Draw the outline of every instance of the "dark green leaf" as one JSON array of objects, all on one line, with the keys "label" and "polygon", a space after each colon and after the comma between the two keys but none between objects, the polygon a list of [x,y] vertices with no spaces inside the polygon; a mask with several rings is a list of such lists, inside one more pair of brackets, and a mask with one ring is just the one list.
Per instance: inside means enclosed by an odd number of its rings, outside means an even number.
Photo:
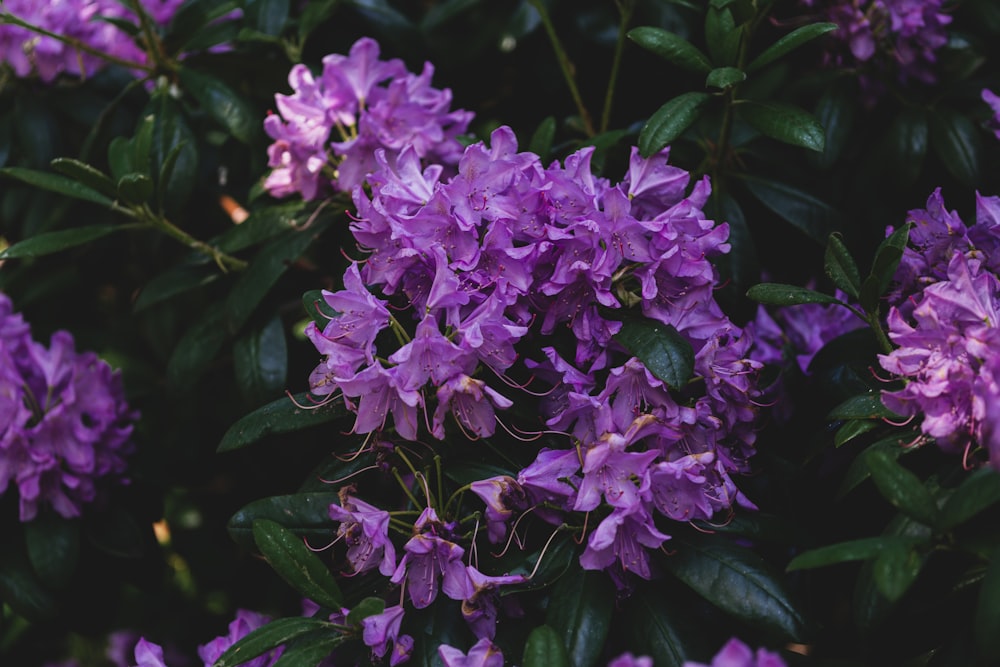
[{"label": "dark green leaf", "polygon": [[25,553],[20,539],[13,539],[9,538],[0,541],[0,599],[18,614],[32,621],[41,621],[55,617],[57,610],[57,605],[55,600],[35,574]]},{"label": "dark green leaf", "polygon": [[860,305],[868,312],[874,312],[878,308],[880,296],[884,293],[891,283],[901,259],[909,238],[910,222],[896,229],[892,234],[882,241],[876,251],[875,257],[871,271],[862,284],[860,295]]},{"label": "dark green leaf", "polygon": [[681,94],[664,104],[650,117],[641,130],[638,141],[641,154],[645,157],[653,155],[675,140],[689,127],[696,121],[702,108],[712,97],[706,93],[691,92]]},{"label": "dark green leaf", "polygon": [[833,282],[835,286],[854,298],[858,298],[861,284],[860,272],[854,260],[838,232],[830,235],[825,252],[825,262],[824,266],[826,274]]},{"label": "dark green leaf", "polygon": [[737,27],[733,14],[724,4],[719,6],[710,6],[705,17],[705,31],[706,41],[713,64],[717,66],[735,65],[739,44],[743,31],[741,27]]},{"label": "dark green leaf", "polygon": [[295,228],[309,219],[327,219],[317,209],[302,202],[292,202],[253,210],[243,223],[233,226],[223,234],[212,240],[213,244],[224,252],[232,254],[276,237]]},{"label": "dark green leaf", "polygon": [[792,285],[777,283],[761,283],[750,288],[747,293],[747,297],[753,300],[766,305],[787,306],[810,303],[831,304],[844,304],[840,300],[832,296],[806,288]]},{"label": "dark green leaf", "polygon": [[341,0],[316,0],[306,4],[299,19],[298,26],[298,34],[300,42],[305,42],[309,35],[320,25],[332,16]]},{"label": "dark green leaf", "polygon": [[993,660],[1000,660],[1000,551],[994,551],[991,555],[990,561],[980,588],[975,610],[974,627],[976,643],[983,655]]},{"label": "dark green leaf", "polygon": [[[843,497],[871,476],[870,471],[864,456],[857,456],[852,462],[845,474],[837,493],[838,499]],[[905,444],[915,438],[916,434],[911,431],[906,432],[876,441],[870,445],[867,450],[878,450],[883,451],[893,458],[897,458],[903,454],[913,450],[905,448]]]},{"label": "dark green leaf", "polygon": [[276,315],[261,327],[254,328],[235,340],[233,350],[236,381],[240,391],[249,402],[257,405],[281,393],[286,383],[288,356],[284,326],[280,317]]},{"label": "dark green leaf", "polygon": [[426,33],[440,28],[456,17],[481,4],[483,0],[446,0],[442,2],[435,3],[427,12],[420,24],[420,29]]},{"label": "dark green leaf", "polygon": [[721,609],[750,624],[780,635],[790,641],[802,641],[807,633],[806,620],[794,602],[782,576],[776,572],[759,556],[749,549],[737,546],[722,536],[706,535],[672,539],[670,546],[677,552],[662,561],[666,568],[697,593]]},{"label": "dark green leaf", "polygon": [[734,67],[721,67],[712,70],[708,75],[705,83],[706,87],[711,88],[727,89],[744,81],[747,77],[746,72]]},{"label": "dark green leaf", "polygon": [[198,177],[199,155],[196,138],[187,123],[177,100],[165,93],[158,93],[151,101],[148,108],[155,109],[156,119],[153,136],[152,152],[153,170],[157,177],[157,199],[159,207],[168,211],[181,209],[188,200]]},{"label": "dark green leaf", "polygon": [[250,143],[261,131],[262,125],[253,106],[227,84],[219,79],[203,72],[186,67],[180,67],[179,74],[182,85],[199,103],[203,110],[225,127],[233,137],[245,143]]},{"label": "dark green leaf", "polygon": [[115,181],[128,173],[133,173],[136,169],[133,160],[133,153],[131,141],[127,138],[122,136],[115,136],[109,144],[108,153],[108,159],[112,177]]},{"label": "dark green leaf", "polygon": [[543,164],[548,163],[551,152],[556,130],[556,119],[552,116],[548,116],[539,124],[532,136],[529,145],[528,150],[538,156]]},{"label": "dark green leaf", "polygon": [[276,36],[280,35],[289,17],[290,5],[290,0],[247,0],[245,10],[248,23],[260,32],[267,35]]},{"label": "dark green leaf", "polygon": [[834,446],[839,447],[864,434],[880,426],[880,422],[875,420],[850,420],[838,429],[834,437]]},{"label": "dark green leaf", "polygon": [[977,185],[981,182],[980,167],[980,146],[982,142],[982,136],[976,126],[966,115],[951,109],[938,109],[930,115],[930,135],[931,145],[943,166],[959,181],[964,185],[972,187]]},{"label": "dark green leaf", "polygon": [[56,158],[51,163],[52,168],[67,176],[80,182],[89,188],[98,192],[106,197],[113,199],[117,197],[117,189],[112,179],[98,169],[84,162],[71,158]]},{"label": "dark green leaf", "polygon": [[130,204],[143,204],[152,196],[154,187],[152,180],[148,175],[137,173],[125,174],[118,182],[117,186],[120,199]]},{"label": "dark green leaf", "polygon": [[505,569],[511,574],[533,575],[525,584],[513,585],[508,589],[513,591],[528,590],[534,590],[546,587],[566,576],[576,559],[577,553],[573,539],[569,534],[565,532],[556,536],[545,550],[540,549],[519,559],[519,564]]},{"label": "dark green leaf", "polygon": [[275,521],[263,518],[253,521],[252,528],[256,545],[272,568],[297,592],[321,605],[334,609],[339,609],[343,603],[343,596],[333,574],[314,552],[308,548],[301,538]]},{"label": "dark green leaf", "polygon": [[320,331],[323,331],[331,319],[338,315],[327,303],[322,290],[309,290],[303,294],[302,300],[304,309],[312,321],[316,324]]},{"label": "dark green leaf", "polygon": [[737,107],[739,115],[748,123],[763,134],[776,140],[822,153],[825,145],[825,130],[814,115],[796,106],[778,102],[757,102],[748,100]]},{"label": "dark green leaf", "polygon": [[241,4],[234,0],[189,0],[181,4],[170,23],[168,35],[168,48],[180,50],[200,31],[206,26],[237,8]]},{"label": "dark green leaf", "polygon": [[220,351],[228,338],[222,319],[222,313],[217,310],[210,310],[205,314],[187,330],[175,347],[168,362],[167,375],[169,382],[178,389],[185,390],[195,385],[198,380],[211,364],[218,361]]},{"label": "dark green leaf", "polygon": [[837,25],[833,23],[816,23],[800,27],[785,35],[768,47],[747,65],[747,72],[752,72],[782,57],[797,48],[818,37],[837,29]]},{"label": "dark green leaf", "polygon": [[330,504],[339,504],[339,495],[333,491],[274,496],[253,501],[235,513],[228,522],[227,529],[233,540],[243,546],[254,546],[253,525],[256,520],[269,519],[279,523],[303,539],[329,540],[336,527],[329,514]]},{"label": "dark green leaf", "polygon": [[112,207],[113,200],[94,189],[74,179],[58,174],[17,167],[0,168],[0,174],[6,175],[26,183],[30,185],[71,197],[99,204],[106,207]]},{"label": "dark green leaf", "polygon": [[691,645],[698,633],[697,626],[693,623],[688,609],[681,608],[672,600],[657,593],[655,589],[643,587],[636,590],[630,598],[626,617],[627,621],[626,627],[629,638],[629,646],[637,654],[650,656],[657,667],[682,667],[687,659],[692,657]]},{"label": "dark green leaf", "polygon": [[642,47],[663,58],[680,68],[698,73],[707,74],[713,69],[707,56],[685,39],[675,34],[659,28],[648,26],[641,26],[628,31],[628,37]]},{"label": "dark green leaf", "polygon": [[934,526],[938,518],[938,508],[931,494],[913,473],[899,464],[891,455],[879,450],[869,450],[864,455],[871,473],[872,479],[882,495],[895,507],[912,518],[929,526]]},{"label": "dark green leaf", "polygon": [[888,601],[894,602],[900,599],[917,577],[925,560],[904,542],[894,542],[889,544],[876,558],[873,565],[873,575],[876,586],[881,594],[885,596]]},{"label": "dark green leaf", "polygon": [[302,617],[280,618],[252,631],[234,644],[218,658],[212,667],[236,667],[275,648],[314,631],[324,630],[332,634],[336,632],[329,622],[318,619]]},{"label": "dark green leaf", "polygon": [[949,530],[965,522],[977,514],[1000,501],[1000,473],[991,467],[983,467],[971,473],[954,491],[948,498],[942,509],[940,526],[942,530]]},{"label": "dark green leaf", "polygon": [[789,571],[822,567],[847,562],[873,559],[885,551],[898,545],[906,547],[913,541],[897,536],[877,536],[879,537],[864,538],[825,546],[807,551],[793,558],[786,568]]},{"label": "dark green leaf", "polygon": [[738,292],[742,292],[759,280],[761,274],[758,257],[753,238],[741,207],[737,201],[727,193],[714,190],[706,207],[706,211],[713,220],[726,222],[729,226],[729,235],[728,240],[732,251],[715,259],[723,278],[720,282],[730,282]]},{"label": "dark green leaf", "polygon": [[827,420],[838,420],[889,419],[901,421],[905,419],[885,407],[881,400],[881,393],[871,393],[854,396],[846,400],[831,410],[827,416]]},{"label": "dark green leaf", "polygon": [[415,26],[405,15],[390,4],[388,0],[346,0],[352,5],[379,30],[383,31],[393,39],[404,39],[408,34],[413,32]]},{"label": "dark green leaf", "polygon": [[342,400],[335,400],[320,404],[307,393],[301,393],[293,396],[278,399],[245,416],[231,426],[223,436],[217,451],[222,452],[236,450],[254,443],[269,435],[292,432],[338,419],[348,414]]},{"label": "dark green leaf", "polygon": [[226,300],[224,311],[226,329],[232,333],[239,331],[267,293],[295,260],[304,252],[326,226],[323,221],[316,221],[310,229],[291,232],[262,249],[241,274]]},{"label": "dark green leaf", "polygon": [[153,136],[155,124],[155,115],[147,114],[140,121],[134,137],[131,141],[133,155],[132,162],[135,172],[148,178],[151,174],[151,163]]},{"label": "dark green leaf", "polygon": [[340,634],[336,629],[328,628],[310,632],[297,637],[288,644],[278,659],[272,663],[268,663],[270,667],[310,667],[321,664],[330,653],[347,639],[346,635]]},{"label": "dark green leaf", "polygon": [[199,265],[177,264],[148,281],[142,288],[136,300],[133,309],[137,312],[170,298],[212,283],[222,277],[216,266],[204,264]]},{"label": "dark green leaf", "polygon": [[25,537],[28,555],[33,568],[44,583],[52,588],[61,588],[67,585],[71,580],[76,568],[80,550],[80,526],[78,521],[64,518],[52,513],[43,513],[25,524]]},{"label": "dark green leaf", "polygon": [[93,514],[86,518],[84,525],[84,533],[90,543],[107,554],[121,558],[137,559],[141,557],[145,551],[145,537],[152,538],[151,533],[144,534],[135,518],[124,509],[120,507],[113,506],[102,512]]},{"label": "dark green leaf", "polygon": [[809,154],[809,161],[824,170],[831,168],[838,160],[851,136],[857,115],[858,99],[857,92],[844,85],[831,85],[825,90],[817,103],[815,114],[818,121],[825,129],[824,150],[822,154]]},{"label": "dark green leaf", "polygon": [[385,609],[385,602],[382,598],[372,597],[368,597],[353,606],[346,619],[348,624],[353,625],[360,625],[362,620],[370,616],[382,613]]},{"label": "dark green leaf", "polygon": [[85,244],[126,228],[122,226],[108,225],[95,225],[97,226],[82,227],[40,234],[12,245],[0,253],[0,259],[27,258],[42,256]]},{"label": "dark green leaf", "polygon": [[623,322],[621,329],[613,338],[640,360],[653,375],[674,389],[679,389],[687,384],[694,372],[694,351],[690,343],[680,335],[674,327],[648,319],[628,319]]},{"label": "dark green leaf", "polygon": [[825,244],[829,236],[837,228],[839,213],[829,205],[806,192],[787,184],[755,177],[744,177],[743,181],[750,192],[766,207],[801,231],[810,238],[821,244]]},{"label": "dark green leaf", "polygon": [[902,188],[911,187],[918,179],[928,148],[928,124],[926,112],[922,108],[912,107],[906,107],[892,120],[886,133],[886,139],[888,150],[888,158],[892,167],[890,175],[895,183]]},{"label": "dark green leaf", "polygon": [[561,577],[553,588],[546,618],[546,624],[552,627],[560,637],[569,655],[572,667],[591,667],[597,663],[609,631],[615,596],[614,588],[609,579],[603,572],[584,570],[577,575]]},{"label": "dark green leaf", "polygon": [[542,625],[533,629],[526,640],[521,664],[525,667],[570,667],[570,659],[566,648],[556,631],[548,625]]}]

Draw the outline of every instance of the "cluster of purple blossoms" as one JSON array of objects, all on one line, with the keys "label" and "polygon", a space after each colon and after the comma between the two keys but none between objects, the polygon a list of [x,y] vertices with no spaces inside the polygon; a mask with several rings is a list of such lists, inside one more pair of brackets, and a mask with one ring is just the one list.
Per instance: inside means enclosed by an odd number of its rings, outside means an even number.
[{"label": "cluster of purple blossoms", "polygon": [[[802,4],[819,12],[822,19],[839,25],[834,37],[840,42],[840,47],[827,53],[825,59],[827,65],[873,70],[882,78],[896,78],[901,84],[913,81],[932,85],[936,80],[937,51],[948,42],[947,28],[952,18],[942,10],[943,0],[800,0]],[[881,86],[866,74],[861,80],[862,85],[873,98],[878,96]]]},{"label": "cluster of purple blossoms", "polygon": [[760,648],[756,652],[737,638],[733,636],[713,658],[709,665],[688,661],[684,663],[684,667],[786,667],[784,660],[776,653]]},{"label": "cluster of purple blossoms", "polygon": [[[146,64],[146,53],[112,21],[123,20],[135,23],[139,20],[127,4],[113,0],[62,0],[58,2],[40,2],[36,0],[4,0],[2,11],[40,28],[69,38],[107,55],[140,64]],[[86,78],[105,66],[107,61],[99,56],[77,49],[63,41],[39,34],[21,26],[9,24],[0,24],[0,59],[14,70],[15,75],[23,79],[35,74],[44,82],[51,83],[61,74]],[[140,0],[143,9],[159,26],[166,26],[184,0]]]},{"label": "cluster of purple blossoms", "polygon": [[955,213],[946,211],[938,191],[929,198],[927,210],[909,212],[914,225],[896,276],[899,286],[891,296],[892,307],[888,315],[889,338],[899,347],[879,358],[882,368],[906,381],[903,389],[883,392],[882,402],[893,411],[907,417],[922,416],[921,431],[948,452],[967,452],[977,446],[986,448],[993,465],[1000,465],[1000,432],[995,418],[1000,406],[1000,346],[1000,255],[1000,197],[977,197],[977,223],[968,228]]},{"label": "cluster of purple blossoms", "polygon": [[[215,663],[231,646],[254,630],[263,626],[271,620],[264,615],[251,611],[241,609],[236,612],[234,620],[229,624],[227,634],[218,637],[204,645],[198,646],[198,655],[205,667],[212,667]],[[135,667],[168,667],[165,661],[163,647],[141,637],[134,649]],[[283,649],[279,647],[260,656],[243,663],[244,667],[271,667],[281,656]]]},{"label": "cluster of purple blossoms", "polygon": [[32,339],[29,325],[13,309],[7,296],[0,293],[0,495],[12,484],[18,489],[21,521],[31,521],[45,505],[66,518],[80,515],[83,504],[94,501],[98,493],[98,481],[104,478],[120,480],[126,468],[126,458],[132,448],[130,437],[137,414],[125,402],[120,376],[92,352],[76,353],[72,336],[66,331],[55,332],[48,348]]},{"label": "cluster of purple blossoms", "polygon": [[306,200],[312,200],[333,190],[348,192],[364,181],[367,174],[376,168],[375,153],[381,148],[391,163],[407,146],[428,163],[453,166],[462,154],[462,146],[456,138],[466,131],[472,112],[450,109],[452,99],[450,90],[432,88],[433,66],[427,62],[419,75],[409,73],[401,59],[381,60],[379,45],[371,38],[361,38],[351,47],[349,55],[332,54],[324,57],[322,71],[317,78],[305,65],[294,65],[288,77],[293,94],[275,96],[278,113],[265,118],[265,131],[274,141],[268,149],[269,165],[272,169],[263,186],[276,198],[298,193]]}]

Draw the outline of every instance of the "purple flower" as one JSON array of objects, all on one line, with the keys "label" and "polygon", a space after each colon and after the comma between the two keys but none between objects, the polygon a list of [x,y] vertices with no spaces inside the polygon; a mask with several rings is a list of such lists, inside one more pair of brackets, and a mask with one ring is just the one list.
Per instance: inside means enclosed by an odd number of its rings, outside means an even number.
[{"label": "purple flower", "polygon": [[755,652],[748,646],[733,636],[713,658],[710,665],[688,661],[684,662],[684,667],[786,667],[784,660],[776,653],[760,648]]},{"label": "purple flower", "polygon": [[499,599],[498,589],[502,586],[525,583],[528,579],[523,575],[487,576],[474,567],[470,565],[465,568],[466,577],[454,579],[452,584],[444,589],[446,594],[451,598],[462,601],[462,614],[475,637],[493,639],[496,632],[497,607]]},{"label": "purple flower", "polygon": [[[234,620],[230,622],[227,634],[216,638],[198,648],[198,656],[204,663],[205,667],[210,667],[233,645],[252,631],[262,627],[270,621],[268,617],[250,610],[239,609],[236,613]],[[280,658],[284,647],[280,647],[244,663],[244,667],[269,667]]]},{"label": "purple flower", "polygon": [[399,635],[404,612],[402,606],[397,605],[385,609],[382,613],[369,616],[362,620],[362,638],[365,644],[372,648],[372,654],[379,659],[383,658],[389,650],[390,643],[393,647],[390,658],[390,665],[394,666],[409,659],[409,655],[413,645],[413,639],[408,635]]},{"label": "purple flower", "polygon": [[1000,139],[1000,96],[998,96],[990,90],[984,88],[981,92],[981,99],[988,104],[992,113],[992,117],[987,121],[986,126],[994,135],[998,139]]},{"label": "purple flower", "polygon": [[513,517],[515,511],[523,511],[528,505],[525,491],[517,481],[508,476],[504,475],[477,481],[471,483],[470,490],[482,499],[486,505],[486,516],[488,528],[488,535],[491,542],[498,543],[502,541],[507,531],[507,525]]},{"label": "purple flower", "polygon": [[490,639],[482,638],[470,648],[467,655],[457,648],[446,645],[438,646],[438,653],[446,667],[502,667],[504,663],[503,655],[498,647],[494,645]]},{"label": "purple flower", "polygon": [[353,496],[346,494],[341,491],[341,505],[331,504],[329,508],[330,518],[341,523],[338,529],[338,538],[344,538],[348,544],[347,558],[356,573],[365,572],[377,566],[381,574],[391,576],[396,568],[396,558],[395,549],[388,535],[389,513],[368,504]]},{"label": "purple flower", "polygon": [[164,660],[162,647],[141,637],[135,647],[134,654],[136,663],[134,667],[167,667]]},{"label": "purple flower", "polygon": [[81,513],[82,505],[97,499],[99,479],[121,480],[126,468],[126,458],[133,448],[130,439],[133,421],[139,417],[125,402],[120,375],[92,353],[76,353],[72,336],[63,330],[53,334],[48,348],[32,340],[29,328],[20,316],[13,314],[9,299],[0,293],[0,460],[0,494],[13,482],[20,495],[20,517],[23,522],[33,519],[42,506],[49,506],[63,517],[75,517]]},{"label": "purple flower", "polygon": [[438,518],[434,510],[427,508],[420,516],[414,526],[415,531],[420,531],[404,545],[405,553],[391,578],[392,583],[399,584],[405,580],[410,599],[416,609],[428,607],[437,596],[439,581],[443,580],[443,586],[449,590],[462,590],[462,581],[465,576],[464,567],[461,560],[464,555],[464,548],[437,534],[449,532]]},{"label": "purple flower", "polygon": [[644,579],[650,579],[652,575],[649,566],[648,548],[658,548],[670,537],[658,531],[653,522],[652,517],[642,503],[636,503],[631,506],[616,508],[606,517],[590,535],[587,547],[579,559],[582,568],[590,570],[606,569],[616,565],[624,572],[631,572]]},{"label": "purple flower", "polygon": [[635,657],[631,652],[627,652],[610,661],[606,667],[653,667],[652,657],[644,656]]}]

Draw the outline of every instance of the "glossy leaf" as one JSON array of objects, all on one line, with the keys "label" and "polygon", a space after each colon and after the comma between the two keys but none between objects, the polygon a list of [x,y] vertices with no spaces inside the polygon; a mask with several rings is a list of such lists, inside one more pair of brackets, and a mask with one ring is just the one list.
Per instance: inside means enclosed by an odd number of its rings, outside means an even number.
[{"label": "glossy leaf", "polygon": [[56,601],[34,572],[23,549],[21,541],[7,538],[0,543],[0,599],[18,614],[32,621],[41,621],[54,617],[58,609]]},{"label": "glossy leaf", "polygon": [[333,575],[327,567],[313,551],[307,547],[302,538],[296,535],[277,522],[266,518],[260,518],[253,521],[252,527],[255,543],[269,564],[292,588],[305,597],[331,609],[339,609],[343,603],[343,596]]},{"label": "glossy leaf", "polygon": [[297,637],[286,645],[279,658],[269,665],[269,667],[303,667],[322,664],[329,654],[348,639],[347,635],[341,634],[336,629],[320,629]]},{"label": "glossy leaf", "polygon": [[891,283],[908,241],[909,236],[910,224],[905,224],[898,228],[881,242],[876,252],[872,268],[868,276],[863,281],[860,293],[860,304],[868,312],[873,312],[878,308],[879,300]]},{"label": "glossy leaf", "polygon": [[252,631],[235,643],[218,658],[212,667],[235,667],[266,653],[297,638],[316,631],[335,632],[330,623],[324,620],[302,617],[280,618]]},{"label": "glossy leaf", "polygon": [[830,234],[836,230],[839,215],[833,207],[804,191],[785,183],[747,176],[743,181],[750,193],[766,207],[791,224],[817,243],[825,244]]},{"label": "glossy leaf", "polygon": [[136,169],[131,141],[127,138],[123,136],[116,136],[110,141],[108,149],[108,160],[112,178],[116,181],[126,174],[133,173]]},{"label": "glossy leaf", "polygon": [[894,542],[888,544],[886,548],[877,556],[873,564],[873,575],[876,586],[881,594],[892,603],[899,600],[909,588],[919,574],[923,564],[924,559],[904,542]]},{"label": "glossy leaf", "polygon": [[761,272],[758,256],[753,237],[740,204],[731,195],[715,190],[712,194],[706,206],[706,212],[712,220],[727,222],[729,226],[729,235],[728,240],[731,245],[730,252],[715,259],[723,278],[719,283],[731,282],[737,291],[744,291],[759,280]]},{"label": "glossy leaf", "polygon": [[736,56],[742,30],[738,27],[731,11],[724,5],[711,5],[705,15],[705,31],[706,43],[713,63],[717,66],[736,65]]},{"label": "glossy leaf", "polygon": [[896,414],[883,405],[880,393],[869,393],[851,397],[835,407],[827,415],[827,420],[879,419],[890,419],[902,421],[904,418]]},{"label": "glossy leaf", "polygon": [[584,570],[577,575],[561,577],[553,588],[546,618],[546,624],[552,627],[561,639],[569,655],[572,667],[592,667],[597,664],[609,631],[615,596],[614,587],[603,572]]},{"label": "glossy leaf", "polygon": [[844,304],[840,300],[830,295],[794,285],[775,283],[761,283],[750,288],[747,293],[747,297],[764,305],[786,306],[811,303],[828,304]]},{"label": "glossy leaf", "polygon": [[991,555],[990,561],[980,588],[975,610],[974,621],[974,633],[976,644],[985,657],[994,660],[1000,660],[1000,551],[994,551]]},{"label": "glossy leaf", "polygon": [[185,390],[194,386],[211,364],[218,361],[220,351],[229,337],[223,324],[222,313],[215,309],[206,313],[187,330],[175,346],[167,365],[167,379],[176,389]]},{"label": "glossy leaf", "polygon": [[143,204],[153,195],[153,183],[151,178],[147,174],[134,173],[124,175],[117,183],[118,194],[121,200],[131,204]]},{"label": "glossy leaf", "polygon": [[198,70],[182,66],[179,70],[180,80],[185,90],[191,93],[205,112],[225,127],[233,137],[245,143],[249,143],[261,133],[261,122],[254,107],[222,80]]},{"label": "glossy leaf", "polygon": [[899,510],[916,520],[930,526],[936,525],[938,517],[938,508],[933,498],[922,482],[910,471],[899,464],[893,457],[882,451],[874,450],[866,452],[865,457],[873,480],[883,497]]},{"label": "glossy leaf", "polygon": [[81,227],[39,234],[14,244],[0,253],[0,259],[29,258],[47,255],[85,244],[126,228],[116,225],[95,225],[86,227]]},{"label": "glossy leaf", "polygon": [[916,107],[906,107],[892,120],[886,133],[886,140],[888,148],[888,158],[891,164],[890,175],[894,182],[901,188],[911,187],[918,179],[928,150],[929,136],[927,115],[923,109]]},{"label": "glossy leaf", "polygon": [[525,643],[521,664],[525,667],[569,667],[571,663],[566,647],[556,631],[548,625],[542,625],[537,627],[529,634]]},{"label": "glossy leaf", "polygon": [[[870,477],[870,470],[863,455],[857,456],[852,462],[844,476],[837,493],[837,498],[840,499]],[[904,444],[914,439],[916,434],[909,432],[903,432],[877,441],[868,446],[868,450],[877,450],[886,452],[890,457],[897,458],[903,454],[913,450],[904,448]]]},{"label": "glossy leaf", "polygon": [[932,113],[930,117],[930,134],[931,146],[941,163],[949,173],[964,185],[972,187],[980,183],[980,144],[982,140],[979,130],[967,115],[951,109],[942,108]]},{"label": "glossy leaf", "polygon": [[629,642],[629,646],[635,654],[647,655],[651,657],[654,665],[666,667],[682,667],[693,654],[690,646],[698,634],[696,624],[692,623],[688,610],[680,607],[672,600],[660,594],[653,588],[642,588],[634,591],[628,602],[626,625]]},{"label": "glossy leaf", "polygon": [[628,33],[628,38],[643,48],[663,58],[672,64],[683,69],[699,73],[707,74],[713,69],[707,56],[687,40],[675,34],[657,27],[643,26],[632,29]]},{"label": "glossy leaf", "polygon": [[947,499],[941,510],[940,529],[949,530],[968,521],[982,511],[1000,502],[1000,473],[991,467],[983,467],[971,473],[954,491]]},{"label": "glossy leaf", "polygon": [[824,151],[820,154],[809,154],[810,163],[821,169],[830,169],[840,158],[852,134],[857,116],[858,104],[856,92],[844,85],[832,85],[825,90],[818,101],[814,113],[817,120],[825,129]]},{"label": "glossy leaf", "polygon": [[790,144],[822,153],[825,145],[825,130],[814,115],[796,106],[778,102],[758,102],[748,100],[738,106],[738,112],[745,121],[766,136]]},{"label": "glossy leaf", "polygon": [[746,72],[734,67],[721,67],[712,70],[708,75],[705,82],[706,87],[711,88],[727,89],[736,85],[746,80],[747,76]]},{"label": "glossy leaf", "polygon": [[860,271],[839,233],[830,234],[825,252],[824,267],[826,274],[833,282],[835,286],[854,298],[858,298],[861,285]]},{"label": "glossy leaf", "polygon": [[309,290],[303,294],[302,300],[304,309],[309,317],[317,326],[320,331],[323,331],[331,319],[338,315],[327,303],[324,297],[323,290]]},{"label": "glossy leaf", "polygon": [[794,601],[783,577],[775,571],[758,555],[749,549],[735,545],[724,536],[707,536],[676,538],[669,543],[675,554],[661,561],[667,569],[696,592],[714,605],[745,622],[793,641],[802,641],[808,632],[805,618]]},{"label": "glossy leaf", "polygon": [[250,547],[254,547],[253,525],[255,521],[266,519],[277,522],[300,537],[307,539],[328,539],[334,530],[334,524],[329,515],[329,505],[339,503],[339,497],[336,492],[317,492],[267,497],[253,501],[235,513],[230,519],[227,525],[227,530],[233,540],[239,544]]},{"label": "glossy leaf", "polygon": [[753,72],[780,58],[803,45],[821,36],[837,29],[837,23],[816,23],[800,27],[785,35],[772,44],[751,61],[747,68],[747,72]]},{"label": "glossy leaf", "polygon": [[212,283],[220,279],[222,275],[214,264],[210,265],[204,264],[195,265],[185,264],[176,264],[162,273],[149,280],[141,289],[133,307],[135,312],[139,312],[151,306],[176,296],[196,289]]},{"label": "glossy leaf", "polygon": [[0,170],[0,174],[14,178],[28,184],[45,190],[108,207],[112,206],[113,200],[109,197],[77,180],[58,174],[17,167],[7,167]]},{"label": "glossy leaf", "polygon": [[652,374],[673,389],[681,389],[693,375],[695,355],[691,344],[679,334],[674,327],[648,319],[628,319],[622,323],[621,329],[613,338],[639,359]]},{"label": "glossy leaf", "polygon": [[377,597],[368,597],[363,599],[352,607],[346,618],[348,624],[355,625],[360,625],[362,620],[370,616],[382,613],[385,609],[385,600]]},{"label": "glossy leaf", "polygon": [[25,541],[29,559],[34,570],[47,586],[58,589],[67,585],[71,580],[76,569],[80,551],[80,525],[78,521],[61,517],[52,513],[43,513],[25,524]]},{"label": "glossy leaf", "polygon": [[56,158],[51,163],[52,168],[109,198],[117,198],[117,187],[110,177],[91,165],[72,158]]},{"label": "glossy leaf", "polygon": [[529,152],[537,154],[543,164],[547,164],[550,158],[557,125],[554,116],[548,116],[539,124],[532,136],[528,148]]},{"label": "glossy leaf", "polygon": [[236,339],[233,349],[235,378],[240,391],[250,403],[258,405],[282,393],[286,383],[288,360],[288,353],[284,327],[280,317],[274,316],[262,326],[253,328],[244,335]]},{"label": "glossy leaf", "polygon": [[338,419],[348,414],[342,400],[335,400],[320,404],[307,393],[301,393],[293,396],[280,398],[243,417],[231,426],[223,436],[217,451],[222,452],[231,451],[253,444],[270,435],[292,432]]},{"label": "glossy leaf", "polygon": [[786,568],[787,571],[818,568],[841,563],[854,561],[869,560],[877,557],[888,549],[901,545],[905,547],[912,542],[897,536],[879,536],[877,537],[865,538],[838,543],[810,550],[798,555],[790,561]]},{"label": "glossy leaf", "polygon": [[266,35],[275,36],[280,35],[289,17],[290,7],[290,0],[247,0],[245,8],[247,21],[258,31]]},{"label": "glossy leaf", "polygon": [[873,420],[850,420],[838,429],[834,437],[834,446],[840,447],[856,438],[877,428],[881,425],[879,421]]},{"label": "glossy leaf", "polygon": [[341,0],[316,0],[306,4],[302,11],[298,21],[298,35],[300,42],[305,42],[308,37],[314,30],[331,17],[339,4]]},{"label": "glossy leaf", "polygon": [[660,107],[647,121],[640,132],[638,143],[641,154],[645,157],[649,157],[677,139],[681,134],[697,120],[702,108],[711,98],[707,93],[689,92],[677,96]]},{"label": "glossy leaf", "polygon": [[178,102],[166,93],[160,93],[151,100],[148,108],[155,111],[156,120],[152,140],[152,153],[153,169],[157,177],[157,200],[160,208],[169,211],[179,209],[188,201],[194,188],[198,175],[199,152],[197,147],[198,143],[186,120]]}]

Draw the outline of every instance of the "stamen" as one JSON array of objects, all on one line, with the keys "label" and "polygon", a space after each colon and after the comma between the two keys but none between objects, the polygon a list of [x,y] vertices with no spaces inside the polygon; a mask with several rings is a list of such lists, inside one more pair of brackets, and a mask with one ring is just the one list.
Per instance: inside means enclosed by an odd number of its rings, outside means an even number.
[{"label": "stamen", "polygon": [[563,529],[564,525],[559,527],[552,533],[543,547],[542,551],[531,573],[526,578],[526,580],[531,580],[537,571],[544,556],[551,542],[558,533]]},{"label": "stamen", "polygon": [[378,469],[379,465],[371,465],[353,472],[343,477],[333,480],[329,480],[319,477],[318,480],[323,483],[330,484],[338,484],[354,476],[362,473],[368,470],[374,469]]}]

